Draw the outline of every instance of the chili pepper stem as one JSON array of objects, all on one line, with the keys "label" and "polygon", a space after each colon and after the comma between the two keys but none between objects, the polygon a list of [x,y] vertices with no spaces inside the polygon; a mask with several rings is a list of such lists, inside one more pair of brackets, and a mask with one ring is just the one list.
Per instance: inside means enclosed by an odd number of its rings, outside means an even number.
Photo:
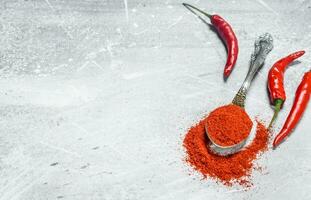
[{"label": "chili pepper stem", "polygon": [[284,101],[280,99],[276,99],[274,105],[275,103],[274,108],[274,114],[269,124],[268,129],[269,131],[271,127],[272,127],[273,123],[277,117],[279,112],[280,112],[282,105]]},{"label": "chili pepper stem", "polygon": [[196,8],[196,7],[191,5],[187,3],[182,3],[183,7],[184,6],[192,12],[197,15],[192,9],[193,9],[201,13],[211,19],[212,15],[209,14],[198,8]]}]

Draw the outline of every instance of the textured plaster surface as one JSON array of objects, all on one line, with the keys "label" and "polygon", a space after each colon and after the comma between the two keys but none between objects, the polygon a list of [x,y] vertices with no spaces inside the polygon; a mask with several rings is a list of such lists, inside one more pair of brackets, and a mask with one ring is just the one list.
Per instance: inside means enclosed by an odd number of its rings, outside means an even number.
[{"label": "textured plaster surface", "polygon": [[274,38],[274,49],[268,56],[266,64],[255,79],[247,97],[246,108],[253,120],[256,116],[268,122],[273,113],[266,90],[266,78],[269,67],[278,59],[294,51],[303,49],[308,52],[286,71],[285,79],[288,98],[275,124],[275,133],[280,129],[291,106],[296,88],[304,72],[311,68],[311,0],[288,1],[272,0],[188,1],[211,13],[218,13],[231,23],[239,40],[240,52],[236,67],[226,83],[222,80],[222,73],[226,58],[226,50],[216,34],[181,5],[182,1],[168,0],[1,0],[0,5],[0,200],[87,199],[127,199],[131,200],[160,199],[193,199],[293,199],[306,200],[311,199],[311,137],[310,130],[311,118],[310,105],[299,125],[289,139],[276,150],[271,150],[258,160],[258,164],[264,167],[262,172],[253,172],[254,187],[246,192],[240,187],[227,188],[208,179],[204,180],[183,162],[184,152],[182,141],[187,129],[214,108],[230,102],[246,75],[254,41],[261,33],[270,32]]}]

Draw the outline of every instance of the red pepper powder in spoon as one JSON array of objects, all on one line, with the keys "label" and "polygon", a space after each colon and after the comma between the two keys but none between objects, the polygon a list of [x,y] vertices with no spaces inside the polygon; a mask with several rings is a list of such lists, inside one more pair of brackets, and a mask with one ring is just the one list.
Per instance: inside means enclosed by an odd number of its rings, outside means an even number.
[{"label": "red pepper powder in spoon", "polygon": [[[260,121],[257,124],[255,137],[250,144],[240,151],[234,154],[227,156],[220,156],[213,153],[208,147],[209,140],[205,131],[205,124],[208,123],[209,118],[207,117],[199,122],[198,124],[190,128],[184,139],[183,144],[186,150],[186,160],[193,168],[201,173],[205,178],[209,177],[221,182],[225,185],[230,186],[234,183],[237,183],[243,186],[247,187],[251,186],[250,177],[251,173],[254,168],[254,164],[253,162],[259,154],[267,150],[269,138],[269,133],[265,126]],[[235,118],[236,122],[243,124],[245,123],[244,118]],[[229,108],[230,110],[230,105],[224,108],[224,109]]]},{"label": "red pepper powder in spoon", "polygon": [[208,134],[211,140],[216,144],[222,146],[231,146],[239,143],[247,138],[251,131],[253,123],[244,109],[239,106],[231,104],[231,105],[223,106],[216,109],[210,113],[207,119],[207,128]]}]

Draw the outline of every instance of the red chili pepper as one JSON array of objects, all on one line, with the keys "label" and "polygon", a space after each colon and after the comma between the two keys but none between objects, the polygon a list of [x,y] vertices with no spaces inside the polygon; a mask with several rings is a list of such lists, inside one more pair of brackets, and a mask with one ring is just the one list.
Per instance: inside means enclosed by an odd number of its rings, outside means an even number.
[{"label": "red chili pepper", "polygon": [[269,72],[268,77],[268,88],[270,95],[271,102],[273,103],[274,107],[274,114],[272,119],[269,125],[269,129],[270,129],[280,110],[286,99],[286,94],[284,88],[284,73],[286,69],[287,66],[296,59],[302,56],[305,52],[306,51],[299,51],[294,53],[293,53],[277,61],[272,67]]},{"label": "red chili pepper", "polygon": [[274,148],[280,144],[284,139],[284,138],[288,136],[295,127],[299,121],[303,114],[307,106],[311,93],[311,71],[305,73],[301,82],[296,91],[294,103],[286,120],[281,130],[274,140],[273,145]]},{"label": "red chili pepper", "polygon": [[[208,17],[222,39],[225,42],[228,54],[227,59],[224,70],[224,77],[226,78],[229,76],[233,69],[238,57],[238,52],[239,50],[238,45],[238,41],[234,32],[231,27],[229,23],[226,22],[223,18],[218,15],[211,15],[189,4],[185,3],[183,3],[184,6],[192,12],[197,15],[192,9],[193,9],[199,12]],[[198,17],[204,21],[200,16]]]}]

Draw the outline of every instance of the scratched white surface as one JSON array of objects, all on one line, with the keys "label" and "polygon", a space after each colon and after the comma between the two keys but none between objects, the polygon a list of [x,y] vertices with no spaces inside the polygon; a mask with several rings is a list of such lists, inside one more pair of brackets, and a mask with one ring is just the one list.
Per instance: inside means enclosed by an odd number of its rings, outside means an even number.
[{"label": "scratched white surface", "polygon": [[182,161],[184,155],[182,141],[187,129],[216,106],[230,102],[246,74],[254,40],[263,32],[270,32],[274,38],[274,48],[251,88],[247,101],[247,110],[251,116],[267,120],[272,116],[272,109],[269,104],[265,83],[268,69],[275,60],[296,50],[304,49],[308,52],[300,59],[301,63],[291,66],[286,73],[286,88],[288,99],[276,123],[276,131],[280,128],[293,100],[294,91],[304,72],[311,68],[311,0],[286,1],[274,0],[240,1],[230,0],[188,1],[212,13],[219,13],[232,24],[239,40],[240,55],[235,69],[226,84],[221,80],[226,51],[223,45],[215,34],[181,5],[181,1],[173,0],[162,1],[152,0],[2,0],[0,6],[0,200],[26,199],[128,199],[132,200],[157,199],[293,199],[305,200],[311,199],[311,138],[310,129],[311,117],[310,106],[297,128],[290,138],[276,150],[268,152],[258,161],[264,168],[263,173],[255,172],[253,177],[254,187],[246,192],[237,187],[227,188],[208,180],[202,180],[200,175],[188,175],[191,168]]}]

